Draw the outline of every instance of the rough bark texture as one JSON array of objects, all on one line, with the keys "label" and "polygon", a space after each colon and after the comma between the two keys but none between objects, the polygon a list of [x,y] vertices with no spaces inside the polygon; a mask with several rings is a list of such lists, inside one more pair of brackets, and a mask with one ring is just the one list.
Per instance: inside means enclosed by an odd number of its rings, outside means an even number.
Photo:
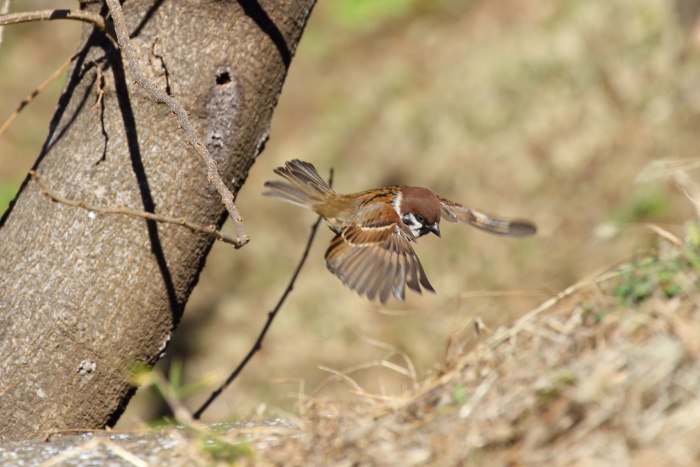
[{"label": "rough bark texture", "polygon": [[[0,223],[0,438],[17,439],[41,436],[49,431],[76,428],[100,428],[115,422],[133,392],[127,371],[136,363],[153,364],[167,345],[212,244],[212,238],[179,227],[113,214],[96,216],[83,209],[57,203],[44,196],[35,180],[27,178],[17,199]],[[134,1],[123,3],[128,28],[146,74],[191,112],[190,118],[216,160],[223,178],[236,194],[268,136],[270,120],[290,61],[315,0],[163,1]],[[65,197],[100,206],[124,206],[184,218],[205,225],[222,223],[225,218],[219,195],[207,182],[203,165],[186,143],[175,119],[166,106],[153,103],[132,80],[118,48],[101,33],[86,25],[75,61],[35,169],[50,188]],[[92,2],[82,6],[105,15],[106,7],[100,2]],[[105,93],[100,106],[91,110],[101,86]]]}]

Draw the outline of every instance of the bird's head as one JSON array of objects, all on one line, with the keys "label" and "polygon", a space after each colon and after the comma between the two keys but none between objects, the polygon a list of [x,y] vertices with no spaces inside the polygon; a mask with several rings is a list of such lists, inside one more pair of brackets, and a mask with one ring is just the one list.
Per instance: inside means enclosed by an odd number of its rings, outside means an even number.
[{"label": "bird's head", "polygon": [[437,196],[431,191],[425,188],[417,187],[403,187],[400,191],[395,202],[395,207],[404,224],[407,226],[416,238],[431,232],[440,237],[440,233],[439,224],[441,216],[441,204]]}]

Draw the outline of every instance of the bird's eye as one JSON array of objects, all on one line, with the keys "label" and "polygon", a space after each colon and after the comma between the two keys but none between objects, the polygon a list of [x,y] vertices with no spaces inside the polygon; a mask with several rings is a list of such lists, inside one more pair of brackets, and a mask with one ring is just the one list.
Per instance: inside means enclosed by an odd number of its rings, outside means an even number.
[{"label": "bird's eye", "polygon": [[421,224],[425,224],[425,219],[424,217],[420,215],[416,215],[416,217],[417,221]]}]

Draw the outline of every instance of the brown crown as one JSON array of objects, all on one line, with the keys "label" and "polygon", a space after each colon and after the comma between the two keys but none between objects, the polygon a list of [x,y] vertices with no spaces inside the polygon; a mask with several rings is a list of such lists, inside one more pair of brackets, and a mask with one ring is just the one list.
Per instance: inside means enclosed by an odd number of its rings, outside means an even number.
[{"label": "brown crown", "polygon": [[420,187],[404,187],[401,191],[401,204],[400,209],[402,213],[412,213],[416,215],[421,215],[426,221],[427,225],[432,225],[439,221],[441,216],[441,205],[439,199],[431,190]]}]

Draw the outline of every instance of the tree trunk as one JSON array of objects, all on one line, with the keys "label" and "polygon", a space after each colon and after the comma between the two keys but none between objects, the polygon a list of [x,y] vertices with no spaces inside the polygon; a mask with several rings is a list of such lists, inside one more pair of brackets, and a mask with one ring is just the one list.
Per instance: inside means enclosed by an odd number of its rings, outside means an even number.
[{"label": "tree trunk", "polygon": [[[113,214],[100,215],[48,199],[33,178],[27,177],[16,200],[0,221],[0,439],[20,439],[40,436],[53,430],[101,428],[115,423],[133,392],[128,370],[136,364],[152,365],[164,351],[202,268],[213,238],[178,226]],[[216,161],[222,178],[236,194],[267,138],[271,117],[294,51],[315,0],[264,0],[216,1],[136,0],[123,3],[127,27],[146,75],[190,111],[190,119]],[[204,166],[187,144],[176,120],[166,106],[153,103],[133,81],[118,48],[100,32],[87,25],[42,151],[34,168],[51,190],[64,197],[103,207],[122,206],[182,218],[203,225],[221,225],[226,218],[219,194],[207,182]],[[86,2],[82,7],[105,15],[107,10],[102,3]]]}]

